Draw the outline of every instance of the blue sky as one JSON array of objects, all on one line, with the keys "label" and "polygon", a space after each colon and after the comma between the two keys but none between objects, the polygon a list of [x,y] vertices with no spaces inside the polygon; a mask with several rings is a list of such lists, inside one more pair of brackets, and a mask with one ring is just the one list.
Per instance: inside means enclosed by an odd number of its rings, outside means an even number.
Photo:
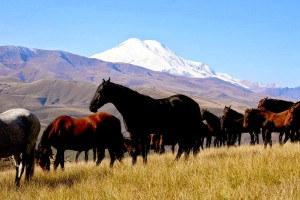
[{"label": "blue sky", "polygon": [[156,40],[167,46],[180,56],[190,60],[203,62],[217,72],[225,72],[236,78],[251,80],[266,83],[277,83],[282,86],[293,87],[300,86],[300,1],[284,0],[153,0],[149,1],[135,0],[127,0],[71,1],[67,0],[63,1],[17,0],[19,1],[2,1],[0,9],[0,46],[7,45],[13,45],[52,50],[63,50],[88,57],[96,53],[102,52],[115,46],[129,38],[152,39]]}]

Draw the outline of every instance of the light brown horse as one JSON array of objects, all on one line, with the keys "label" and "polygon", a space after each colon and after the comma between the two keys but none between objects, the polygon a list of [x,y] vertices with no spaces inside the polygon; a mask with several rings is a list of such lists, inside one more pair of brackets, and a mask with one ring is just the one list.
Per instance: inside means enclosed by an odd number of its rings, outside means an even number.
[{"label": "light brown horse", "polygon": [[[274,99],[266,97],[266,98],[261,99],[258,104],[257,108],[264,108],[270,111],[275,113],[279,113],[288,110],[294,103],[294,102],[278,99]],[[282,144],[282,139],[285,132],[280,132],[279,137],[279,143]],[[287,141],[290,135],[291,134],[286,134],[284,140]]]},{"label": "light brown horse", "polygon": [[300,102],[296,102],[288,111],[288,113],[284,123],[288,127],[292,130],[291,133],[291,141],[294,142],[300,141],[300,135],[299,131],[300,127]]},{"label": "light brown horse", "polygon": [[262,128],[262,134],[264,142],[266,148],[268,143],[271,147],[272,146],[271,133],[275,131],[287,131],[286,127],[284,123],[288,113],[288,110],[279,113],[275,113],[267,110],[264,108],[260,108],[256,109],[247,109],[245,110],[243,127],[246,128],[255,129]]},{"label": "light brown horse", "polygon": [[119,119],[110,114],[100,112],[95,114],[80,118],[73,118],[69,116],[61,116],[52,121],[44,131],[38,148],[39,161],[38,162],[43,169],[50,170],[50,161],[49,157],[51,153],[51,146],[57,149],[56,158],[54,162],[54,169],[56,169],[60,163],[62,170],[64,167],[64,151],[67,150],[84,151],[93,148],[97,148],[98,156],[97,164],[98,166],[104,157],[104,150],[108,148],[111,159],[110,166],[112,167],[116,158],[121,160],[123,156],[123,151],[124,145],[123,136],[121,132],[121,127]]}]

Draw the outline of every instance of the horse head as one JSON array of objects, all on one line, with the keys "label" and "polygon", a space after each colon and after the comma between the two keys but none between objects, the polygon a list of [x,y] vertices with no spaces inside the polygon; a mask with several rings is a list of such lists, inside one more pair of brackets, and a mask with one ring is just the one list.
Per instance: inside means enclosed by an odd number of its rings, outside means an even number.
[{"label": "horse head", "polygon": [[36,151],[36,163],[45,171],[50,171],[50,158],[53,158],[53,154],[51,148],[42,148],[41,145],[39,145],[37,150]]},{"label": "horse head", "polygon": [[224,117],[227,117],[231,109],[231,104],[229,107],[225,106],[223,110],[223,113]]},{"label": "horse head", "polygon": [[268,97],[264,97],[266,98],[261,99],[258,104],[257,108],[259,108],[264,107],[264,106],[268,99]]},{"label": "horse head", "polygon": [[202,108],[201,113],[202,118],[205,118],[205,115],[207,111],[207,109],[203,109]]},{"label": "horse head", "polygon": [[227,119],[225,115],[221,116],[220,118],[221,130],[224,131],[225,131],[226,124],[228,120]]},{"label": "horse head", "polygon": [[[293,106],[292,105],[288,111],[284,124],[286,126],[290,126],[294,124],[299,122],[300,114],[300,102],[295,103]],[[299,120],[296,120],[297,119]]]},{"label": "horse head", "polygon": [[102,83],[99,85],[91,101],[89,106],[89,110],[92,112],[97,112],[97,109],[101,107],[105,104],[109,102],[108,96],[109,98],[108,88],[110,84],[110,78],[106,81],[103,79]]},{"label": "horse head", "polygon": [[248,128],[249,124],[249,122],[251,119],[251,114],[253,110],[254,109],[246,109],[245,111],[243,125],[244,128]]}]

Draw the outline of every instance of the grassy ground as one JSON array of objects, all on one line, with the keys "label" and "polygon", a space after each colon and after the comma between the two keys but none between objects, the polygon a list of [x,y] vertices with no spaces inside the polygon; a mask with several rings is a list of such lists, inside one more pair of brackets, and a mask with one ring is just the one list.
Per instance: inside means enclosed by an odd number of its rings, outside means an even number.
[{"label": "grassy ground", "polygon": [[32,181],[26,184],[22,178],[21,187],[16,191],[13,182],[15,174],[13,170],[0,173],[0,199],[111,199],[210,199],[300,199],[300,144],[287,144],[282,147],[274,145],[272,149],[265,149],[261,146],[250,147],[246,146],[228,149],[224,148],[204,150],[196,158],[191,157],[187,160],[174,161],[175,156],[170,153],[163,155],[150,154],[147,166],[143,165],[140,157],[137,165],[133,167],[129,158],[125,159],[123,164],[117,163],[113,169],[109,168],[107,159],[98,167],[90,161],[87,165],[83,162],[76,164],[66,162],[65,171],[58,170],[47,173],[43,172],[37,167]]}]

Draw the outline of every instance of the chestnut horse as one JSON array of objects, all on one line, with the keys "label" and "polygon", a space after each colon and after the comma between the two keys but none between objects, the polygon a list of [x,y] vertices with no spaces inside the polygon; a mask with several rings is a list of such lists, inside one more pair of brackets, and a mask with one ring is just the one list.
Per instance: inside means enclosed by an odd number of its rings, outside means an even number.
[{"label": "chestnut horse", "polygon": [[285,126],[289,127],[292,130],[291,139],[292,142],[300,142],[300,135],[299,131],[300,127],[300,102],[296,102],[288,111],[288,112],[287,116],[285,120]]},{"label": "chestnut horse", "polygon": [[195,138],[202,134],[199,125],[199,121],[201,121],[200,108],[198,104],[192,99],[184,95],[179,94],[160,99],[154,99],[148,96],[139,93],[124,86],[111,82],[109,78],[106,82],[104,79],[97,89],[90,103],[89,110],[96,113],[99,108],[108,103],[112,103],[121,114],[124,120],[125,129],[131,134],[133,145],[132,160],[132,164],[136,163],[139,147],[140,145],[144,164],[147,164],[147,146],[149,146],[149,133],[161,133],[166,138],[173,137],[178,143],[179,148],[176,156],[176,160],[178,160],[184,151],[186,158],[187,158],[195,143]]},{"label": "chestnut horse", "polygon": [[[261,99],[258,104],[257,108],[264,108],[270,111],[275,113],[279,113],[287,110],[294,104],[293,102],[279,99],[274,99],[266,97],[266,98]],[[279,137],[279,143],[282,144],[282,138],[285,132],[280,132]],[[284,140],[285,140],[286,142],[289,137],[288,131],[287,133]]]},{"label": "chestnut horse", "polygon": [[40,123],[37,117],[29,111],[22,108],[18,108],[9,110],[0,114],[0,158],[12,156],[15,164],[16,169],[15,184],[17,188],[19,186],[21,177],[26,167],[25,181],[27,181],[32,177],[34,170],[34,151],[36,142],[40,129]]},{"label": "chestnut horse", "polygon": [[[286,118],[288,113],[288,110],[279,113],[275,113],[267,110],[264,108],[258,108],[256,109],[247,109],[245,110],[243,126],[245,128],[251,129],[255,129],[262,128],[262,134],[264,142],[264,145],[266,148],[268,143],[271,147],[272,146],[271,133],[275,131],[282,131],[286,132],[287,130],[285,125],[284,124]],[[284,144],[286,141],[285,139]]]},{"label": "chestnut horse", "polygon": [[123,140],[123,136],[121,132],[121,127],[119,119],[110,114],[101,112],[81,118],[73,118],[69,116],[60,116],[50,123],[43,133],[38,148],[39,159],[38,162],[43,169],[50,170],[50,161],[49,157],[51,153],[51,146],[57,149],[56,158],[54,162],[55,171],[60,163],[62,169],[64,169],[64,151],[66,150],[85,151],[92,148],[97,148],[98,156],[97,165],[99,165],[103,158],[105,149],[108,148],[111,160],[110,164],[111,168],[117,158],[120,162],[123,156],[123,149],[124,145]]}]

